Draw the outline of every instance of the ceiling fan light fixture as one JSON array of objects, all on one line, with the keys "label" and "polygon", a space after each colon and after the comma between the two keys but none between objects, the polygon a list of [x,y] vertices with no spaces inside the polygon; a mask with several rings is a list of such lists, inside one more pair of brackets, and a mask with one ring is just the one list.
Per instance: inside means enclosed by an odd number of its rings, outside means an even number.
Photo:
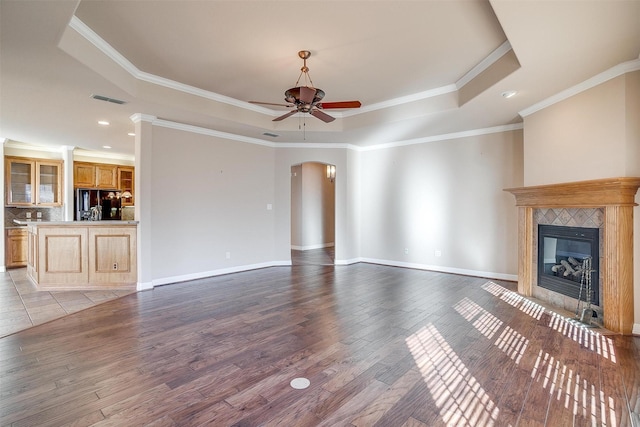
[{"label": "ceiling fan light fixture", "polygon": [[[346,101],[326,103],[323,104],[319,102],[324,98],[325,94],[323,90],[314,87],[313,83],[309,75],[309,69],[306,64],[306,60],[311,56],[311,51],[299,51],[298,55],[304,62],[299,76],[294,87],[285,90],[284,99],[289,105],[285,105],[254,101],[248,101],[251,103],[269,105],[275,105],[287,107],[294,107],[295,109],[285,114],[275,118],[273,121],[280,121],[298,112],[310,114],[326,123],[332,122],[335,118],[319,110],[321,109],[344,108],[359,108],[361,105],[359,101]],[[301,85],[301,79],[303,80]]]}]

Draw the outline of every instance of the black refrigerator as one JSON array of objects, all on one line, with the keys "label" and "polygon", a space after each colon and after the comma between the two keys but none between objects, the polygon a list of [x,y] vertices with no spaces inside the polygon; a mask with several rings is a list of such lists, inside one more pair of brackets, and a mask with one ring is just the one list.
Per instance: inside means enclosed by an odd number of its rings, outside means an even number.
[{"label": "black refrigerator", "polygon": [[115,189],[76,188],[74,207],[76,213],[75,218],[77,221],[90,220],[120,220],[121,216],[120,191]]}]

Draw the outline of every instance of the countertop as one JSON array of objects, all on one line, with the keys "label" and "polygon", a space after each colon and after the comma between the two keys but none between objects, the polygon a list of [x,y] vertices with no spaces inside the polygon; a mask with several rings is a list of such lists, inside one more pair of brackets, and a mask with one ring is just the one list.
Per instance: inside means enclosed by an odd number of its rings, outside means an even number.
[{"label": "countertop", "polygon": [[138,221],[109,220],[93,221],[53,221],[31,220],[22,220],[14,219],[13,221],[20,226],[38,225],[47,226],[55,225],[56,226],[98,226],[137,225]]}]

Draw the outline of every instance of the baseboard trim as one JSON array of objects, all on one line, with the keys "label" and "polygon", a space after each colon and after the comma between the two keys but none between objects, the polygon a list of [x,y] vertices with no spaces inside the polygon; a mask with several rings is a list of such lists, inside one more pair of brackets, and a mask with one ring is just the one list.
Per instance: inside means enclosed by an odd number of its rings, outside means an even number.
[{"label": "baseboard trim", "polygon": [[151,282],[138,282],[136,286],[136,291],[143,291],[153,289],[153,283]]},{"label": "baseboard trim", "polygon": [[354,259],[342,260],[335,259],[334,262],[335,265],[350,265],[355,264],[360,262],[364,262],[362,258],[352,258]]},{"label": "baseboard trim", "polygon": [[386,260],[366,258],[360,258],[360,262],[407,268],[447,273],[469,276],[486,278],[500,280],[512,281],[517,282],[518,279],[517,274],[507,274],[492,272],[472,270],[449,267],[441,266],[420,264]]},{"label": "baseboard trim", "polygon": [[[335,265],[352,265],[360,262],[390,266],[423,270],[446,273],[500,280],[513,281],[517,281],[517,275],[505,274],[500,273],[456,268],[432,265],[368,258],[359,257],[350,259],[333,261]],[[217,276],[264,268],[282,266],[292,266],[291,260],[285,261],[277,261],[238,266],[195,273],[155,279],[150,282],[142,283],[138,281],[137,290],[139,291],[151,289],[157,286],[183,282]],[[640,324],[634,325],[634,334],[640,334]]]},{"label": "baseboard trim", "polygon": [[184,275],[175,276],[156,279],[152,281],[152,287],[183,282],[234,273],[259,269],[263,268],[279,266],[291,266],[291,260],[279,261],[260,263],[248,265],[237,266],[221,269],[206,271]]}]

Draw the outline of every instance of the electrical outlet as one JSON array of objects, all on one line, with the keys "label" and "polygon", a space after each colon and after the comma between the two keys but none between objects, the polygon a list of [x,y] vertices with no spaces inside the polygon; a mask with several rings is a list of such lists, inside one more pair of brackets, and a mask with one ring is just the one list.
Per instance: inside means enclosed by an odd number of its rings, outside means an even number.
[{"label": "electrical outlet", "polygon": [[42,218],[42,212],[37,212],[36,215],[37,218]]},{"label": "electrical outlet", "polygon": [[436,250],[435,252],[435,256],[438,257],[442,256],[442,254],[441,250]]},{"label": "electrical outlet", "polygon": [[113,263],[113,270],[117,270],[118,269],[118,265],[117,263]]},{"label": "electrical outlet", "polygon": [[26,212],[26,218],[29,219],[31,218],[31,212]]},{"label": "electrical outlet", "polygon": [[231,258],[231,254],[230,252],[226,252],[226,259],[230,259]]},{"label": "electrical outlet", "polygon": [[409,250],[410,249],[406,248],[405,247],[404,252],[407,256],[409,254]]}]

